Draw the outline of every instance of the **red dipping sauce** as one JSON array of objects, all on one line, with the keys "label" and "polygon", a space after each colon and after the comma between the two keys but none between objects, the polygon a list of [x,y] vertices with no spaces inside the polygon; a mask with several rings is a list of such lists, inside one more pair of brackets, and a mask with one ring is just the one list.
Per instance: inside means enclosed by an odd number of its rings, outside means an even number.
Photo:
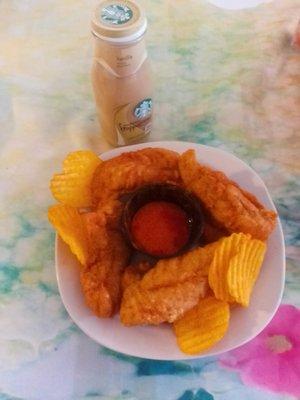
[{"label": "red dipping sauce", "polygon": [[190,232],[187,215],[180,207],[173,203],[164,201],[154,201],[148,203],[140,208],[133,217],[131,224],[131,234],[136,245],[142,251],[155,256],[161,257],[170,256],[178,252],[188,241]]}]

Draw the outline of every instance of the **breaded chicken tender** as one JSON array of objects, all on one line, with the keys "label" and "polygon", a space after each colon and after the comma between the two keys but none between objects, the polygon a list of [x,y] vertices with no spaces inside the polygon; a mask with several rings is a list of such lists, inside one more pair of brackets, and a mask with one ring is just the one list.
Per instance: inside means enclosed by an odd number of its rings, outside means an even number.
[{"label": "breaded chicken tender", "polygon": [[207,279],[202,277],[201,280],[194,281],[189,280],[173,286],[158,288],[154,290],[146,290],[141,287],[139,283],[135,283],[129,286],[124,293],[120,311],[121,322],[125,325],[130,326],[145,324],[150,324],[157,325],[163,322],[173,322],[198,303],[199,299],[205,296],[208,286]]},{"label": "breaded chicken tender", "polygon": [[209,267],[214,255],[215,250],[218,245],[216,241],[203,247],[198,247],[177,257],[163,259],[159,260],[155,266],[145,274],[140,284],[143,289],[155,289],[168,286],[172,286],[185,281],[196,279],[199,277],[204,277],[208,276]]},{"label": "breaded chicken tender", "polygon": [[145,184],[158,183],[178,183],[180,179],[178,167],[178,153],[170,150],[155,148],[146,148],[138,151],[124,153],[107,161],[102,162],[95,171],[91,186],[93,202],[95,206],[101,201],[105,201],[106,198],[113,197],[118,198],[119,195],[133,190]]},{"label": "breaded chicken tender", "polygon": [[90,265],[97,261],[97,254],[100,254],[101,250],[109,246],[109,238],[106,231],[118,230],[120,226],[120,221],[122,213],[124,206],[124,204],[118,200],[113,198],[109,198],[104,202],[100,202],[96,210],[92,212],[88,212],[81,214],[85,223],[87,230],[89,238],[89,257],[88,264]]},{"label": "breaded chicken tender", "polygon": [[162,259],[151,269],[144,276],[141,280],[130,285],[124,292],[121,304],[120,314],[121,322],[125,325],[129,326],[141,324],[158,324],[164,322],[172,322],[179,318],[188,310],[197,304],[200,298],[206,295],[208,288],[207,278],[209,266],[213,258],[216,242],[204,247],[195,249],[181,256],[168,259]]},{"label": "breaded chicken tender", "polygon": [[89,238],[90,250],[90,263],[81,270],[80,278],[83,292],[87,305],[92,309],[95,314],[101,317],[111,317],[114,313],[118,311],[121,294],[121,279],[123,271],[129,261],[130,251],[125,241],[123,236],[105,216],[105,214],[99,214],[99,212],[92,212],[83,214]]},{"label": "breaded chicken tender", "polygon": [[188,150],[180,156],[179,165],[180,173],[185,187],[200,199],[206,209],[216,221],[230,232],[241,232],[250,234],[254,238],[262,240],[266,240],[276,225],[276,213],[270,210],[265,209],[258,201],[255,196],[242,189],[234,182],[228,179],[222,172],[214,170],[204,165],[199,164],[196,160],[194,150]]}]

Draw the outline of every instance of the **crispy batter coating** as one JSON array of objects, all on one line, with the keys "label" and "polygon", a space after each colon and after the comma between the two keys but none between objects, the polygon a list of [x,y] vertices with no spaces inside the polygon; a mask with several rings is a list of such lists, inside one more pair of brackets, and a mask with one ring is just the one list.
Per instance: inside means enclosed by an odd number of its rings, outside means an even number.
[{"label": "crispy batter coating", "polygon": [[101,221],[102,224],[107,224],[112,228],[116,228],[120,226],[120,222],[122,214],[124,207],[124,203],[120,201],[116,198],[113,196],[109,198],[104,199],[106,200],[98,203],[97,210],[98,217]]},{"label": "crispy batter coating", "polygon": [[202,276],[201,280],[195,281],[189,280],[173,286],[163,287],[153,290],[145,290],[140,286],[139,282],[131,285],[126,289],[122,300],[120,312],[121,322],[125,325],[130,326],[144,324],[151,324],[156,325],[165,322],[173,322],[198,303],[199,299],[205,296],[207,287],[207,279]]},{"label": "crispy batter coating", "polygon": [[194,150],[188,150],[180,157],[179,164],[179,170],[185,186],[195,194],[202,202],[204,206],[216,221],[231,232],[239,232],[248,233],[254,238],[262,240],[266,240],[276,225],[276,213],[270,210],[265,209],[259,202],[254,195],[242,189],[234,182],[230,180],[221,172],[200,164],[196,160]]},{"label": "crispy batter coating", "polygon": [[81,214],[86,226],[88,234],[89,240],[89,255],[88,266],[96,262],[98,256],[104,248],[109,247],[109,238],[106,231],[119,230],[119,224],[123,209],[124,204],[118,200],[112,197],[105,202],[100,202],[98,206],[96,211],[92,212],[88,212]]},{"label": "crispy batter coating", "polygon": [[157,264],[147,273],[146,273],[141,282],[141,288],[150,290],[168,286],[172,286],[187,280],[193,280],[202,277],[208,276],[209,266],[213,258],[215,250],[218,245],[216,241],[204,247],[198,247],[180,256],[176,257],[159,260]]},{"label": "crispy batter coating", "polygon": [[132,284],[125,290],[121,304],[120,315],[122,323],[129,326],[141,324],[158,324],[164,322],[172,322],[181,316],[188,310],[197,304],[198,300],[206,295],[208,288],[207,279],[208,269],[213,257],[214,251],[216,244],[214,243],[201,248],[195,249],[179,257],[161,260],[148,272],[144,276],[140,281]]},{"label": "crispy batter coating", "polygon": [[87,305],[100,317],[109,317],[118,311],[121,293],[121,278],[123,271],[129,260],[130,252],[122,234],[116,229],[112,220],[104,213],[98,212],[91,212],[83,214],[84,219],[88,233],[90,254],[89,263],[85,268],[81,270],[81,284]]},{"label": "crispy batter coating", "polygon": [[115,196],[116,197],[123,193],[133,190],[142,185],[154,183],[179,183],[180,177],[178,167],[178,154],[173,151],[157,148],[147,148],[137,151],[124,153],[109,160],[103,162],[95,171],[91,186],[92,192],[93,204],[95,205],[109,197]]},{"label": "crispy batter coating", "polygon": [[140,281],[147,271],[152,268],[152,265],[146,261],[145,261],[134,264],[133,264],[126,267],[123,273],[122,278],[121,287],[122,285],[122,291],[124,292],[126,288],[132,284],[137,282]]},{"label": "crispy batter coating", "polygon": [[86,303],[97,316],[101,317],[111,317],[118,309],[120,301],[121,291],[121,277],[124,269],[128,262],[129,256],[129,250],[120,233],[116,231],[111,231],[111,232],[103,230],[103,233],[105,240],[109,238],[109,244],[102,248],[97,258],[97,262],[91,266],[81,270],[80,279],[82,288]]}]

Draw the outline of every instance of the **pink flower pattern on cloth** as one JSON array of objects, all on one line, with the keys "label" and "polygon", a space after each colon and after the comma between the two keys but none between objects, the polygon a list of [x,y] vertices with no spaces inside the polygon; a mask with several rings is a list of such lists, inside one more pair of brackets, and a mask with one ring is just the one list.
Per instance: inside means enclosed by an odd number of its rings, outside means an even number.
[{"label": "pink flower pattern on cloth", "polygon": [[244,345],[230,352],[226,353],[220,357],[220,365],[238,371],[242,380],[245,385],[261,387],[278,393],[282,393],[300,396],[300,310],[291,305],[282,305],[273,319],[270,323],[256,338]]}]

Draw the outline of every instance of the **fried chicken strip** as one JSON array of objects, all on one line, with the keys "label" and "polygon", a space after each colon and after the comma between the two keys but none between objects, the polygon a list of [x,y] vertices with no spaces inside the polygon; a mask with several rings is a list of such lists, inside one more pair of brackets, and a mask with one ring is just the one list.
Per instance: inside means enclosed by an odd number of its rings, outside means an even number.
[{"label": "fried chicken strip", "polygon": [[212,261],[215,250],[218,244],[215,242],[203,247],[198,247],[177,257],[163,259],[159,260],[155,266],[146,273],[140,283],[141,287],[144,289],[150,290],[168,286],[174,286],[177,284],[190,280],[196,280],[200,277],[208,277],[209,267]]},{"label": "fried chicken strip", "polygon": [[80,277],[82,288],[86,303],[97,316],[102,317],[111,317],[119,308],[121,293],[121,279],[123,271],[128,263],[130,251],[121,233],[117,230],[112,228],[103,215],[94,212],[83,215],[88,230],[91,256],[91,262],[81,270]]},{"label": "fried chicken strip", "polygon": [[262,240],[266,240],[276,225],[276,213],[270,210],[265,209],[259,202],[254,195],[242,189],[234,182],[228,179],[222,172],[214,170],[204,165],[199,164],[196,160],[194,150],[189,150],[181,155],[179,162],[179,170],[185,186],[195,195],[199,198],[207,210],[215,220],[230,232],[239,232],[248,233],[254,238]]},{"label": "fried chicken strip", "polygon": [[81,214],[88,234],[89,244],[89,255],[88,266],[96,262],[97,257],[105,247],[109,246],[109,238],[107,234],[107,230],[109,231],[114,230],[118,230],[120,225],[120,220],[123,212],[124,204],[118,200],[113,197],[111,197],[104,202],[100,202],[96,210],[92,212],[86,212]]},{"label": "fried chicken strip", "polygon": [[195,249],[181,256],[168,259],[162,259],[151,269],[144,276],[141,280],[130,285],[124,292],[121,304],[120,313],[121,322],[125,325],[129,326],[141,324],[158,324],[164,322],[173,322],[198,303],[199,299],[205,296],[208,289],[207,276],[209,266],[213,258],[214,251],[216,247],[216,242],[204,247]]},{"label": "fried chicken strip", "polygon": [[207,279],[203,278],[195,282],[190,280],[174,286],[166,287],[150,291],[142,289],[138,282],[129,286],[125,291],[121,305],[120,313],[121,321],[125,326],[131,326],[145,324],[150,324],[157,325],[163,322],[173,322],[198,303],[199,299],[205,296],[207,288]]},{"label": "fried chicken strip", "polygon": [[105,199],[114,196],[116,198],[121,194],[131,191],[142,185],[154,183],[179,183],[180,177],[178,167],[178,153],[169,150],[157,148],[146,148],[138,151],[124,153],[107,161],[102,162],[95,171],[91,186],[93,202],[95,206],[101,201],[105,201]]}]

